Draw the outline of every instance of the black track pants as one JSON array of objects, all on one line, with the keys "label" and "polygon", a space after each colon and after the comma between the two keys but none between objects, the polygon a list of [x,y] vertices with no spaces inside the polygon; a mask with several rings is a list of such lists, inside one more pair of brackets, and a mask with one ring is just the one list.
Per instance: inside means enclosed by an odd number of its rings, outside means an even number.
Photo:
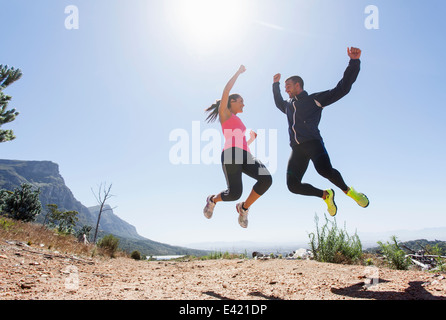
[{"label": "black track pants", "polygon": [[327,179],[342,190],[347,191],[348,187],[345,183],[340,173],[332,167],[329,156],[322,141],[318,140],[312,140],[292,147],[292,152],[288,163],[287,174],[287,184],[288,188],[292,193],[310,196],[323,197],[323,190],[316,188],[309,184],[302,183],[302,179],[308,167],[310,159],[313,163],[315,168],[319,174]]},{"label": "black track pants", "polygon": [[226,179],[228,189],[221,193],[221,197],[223,201],[233,201],[237,200],[241,197],[243,189],[242,182],[242,173],[244,173],[257,181],[253,188],[253,189],[257,194],[262,195],[269,189],[272,184],[272,179],[271,175],[265,166],[248,152],[242,149],[233,147],[234,148],[227,149],[223,151],[221,156],[222,166]]}]

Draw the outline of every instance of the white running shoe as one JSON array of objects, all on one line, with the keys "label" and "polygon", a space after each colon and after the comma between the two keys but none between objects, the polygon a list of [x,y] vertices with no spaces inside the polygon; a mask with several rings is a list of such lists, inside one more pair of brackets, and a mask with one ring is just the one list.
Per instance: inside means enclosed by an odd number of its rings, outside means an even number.
[{"label": "white running shoe", "polygon": [[214,208],[216,204],[211,200],[213,196],[214,195],[209,195],[211,196],[208,196],[206,201],[206,205],[203,211],[204,215],[207,219],[211,219],[213,214]]},{"label": "white running shoe", "polygon": [[248,215],[249,209],[245,210],[242,208],[243,202],[236,204],[236,209],[239,214],[238,221],[241,227],[243,228],[247,228],[248,224]]}]

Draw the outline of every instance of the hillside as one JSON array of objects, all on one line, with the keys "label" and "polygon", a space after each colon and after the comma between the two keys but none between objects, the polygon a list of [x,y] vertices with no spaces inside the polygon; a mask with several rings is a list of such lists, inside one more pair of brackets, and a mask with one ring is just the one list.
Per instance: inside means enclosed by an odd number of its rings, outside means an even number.
[{"label": "hillside", "polygon": [[[125,238],[129,238],[141,240],[145,239],[144,237],[140,236],[137,232],[136,228],[132,225],[123,220],[114,214],[113,210],[108,204],[104,205],[102,215],[101,213],[100,230],[103,232],[112,232],[114,235]],[[100,207],[98,204],[98,206],[88,207],[89,212],[93,217],[97,217],[99,213]]]},{"label": "hillside", "polygon": [[[415,240],[400,242],[398,242],[400,247],[407,253],[414,253],[420,251],[425,251],[425,254],[438,254],[442,256],[446,256],[446,241],[442,241],[438,240],[431,241],[424,239]],[[376,247],[370,248],[365,251],[375,253],[380,251],[380,247]],[[432,252],[434,247],[438,247],[439,252],[437,253]]]},{"label": "hillside", "polygon": [[[36,161],[0,160],[0,189],[11,190],[20,187],[21,184],[27,183],[41,190],[40,199],[43,209],[41,214],[37,216],[36,222],[42,223],[44,221],[45,209],[47,204],[56,204],[60,210],[65,211],[73,210],[78,212],[78,216],[79,220],[76,226],[76,231],[86,224],[95,228],[99,209],[95,207],[88,208],[76,199],[59,172],[59,166],[55,163],[48,161]],[[99,235],[112,234],[119,237],[122,250],[135,250],[136,247],[143,255],[176,255],[185,254],[202,255],[207,253],[205,251],[173,246],[157,242],[143,237],[138,234],[135,227],[123,220],[113,213],[113,210],[107,210],[102,213],[99,229]]]}]

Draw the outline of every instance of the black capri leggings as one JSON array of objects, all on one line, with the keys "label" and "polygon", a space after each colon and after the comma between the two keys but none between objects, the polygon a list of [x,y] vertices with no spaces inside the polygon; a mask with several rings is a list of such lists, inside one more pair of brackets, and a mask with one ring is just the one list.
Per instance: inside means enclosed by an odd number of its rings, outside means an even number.
[{"label": "black capri leggings", "polygon": [[319,174],[330,181],[342,190],[347,191],[348,187],[345,183],[340,173],[332,167],[329,156],[325,148],[323,141],[317,140],[312,140],[292,147],[292,153],[288,163],[287,174],[287,184],[288,188],[292,193],[310,196],[323,197],[323,190],[316,188],[309,184],[302,183],[302,179],[308,167],[310,159],[313,163],[315,168]]},{"label": "black capri leggings", "polygon": [[250,177],[257,180],[256,184],[253,186],[253,190],[259,195],[263,195],[268,190],[272,184],[272,179],[271,175],[265,166],[258,160],[245,150],[234,147],[223,151],[221,156],[222,166],[226,179],[228,189],[220,194],[223,201],[233,201],[237,200],[241,197],[243,189],[242,184],[242,173],[244,173]]}]

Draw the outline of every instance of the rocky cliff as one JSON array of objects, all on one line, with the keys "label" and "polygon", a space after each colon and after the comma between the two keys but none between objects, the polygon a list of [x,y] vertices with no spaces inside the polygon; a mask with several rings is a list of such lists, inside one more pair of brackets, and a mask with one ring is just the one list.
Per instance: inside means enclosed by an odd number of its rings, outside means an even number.
[{"label": "rocky cliff", "polygon": [[[41,214],[37,217],[36,221],[41,223],[43,222],[47,204],[56,204],[61,211],[77,211],[79,220],[76,225],[76,229],[80,229],[83,225],[89,225],[95,229],[99,210],[98,207],[87,208],[75,198],[70,189],[67,187],[63,178],[59,172],[59,166],[55,163],[48,161],[30,161],[8,160],[0,160],[0,189],[13,190],[25,182],[41,190],[40,199],[43,209]],[[199,255],[204,253],[204,251],[172,246],[165,244],[156,242],[143,237],[138,234],[135,227],[115,215],[108,205],[101,216],[101,221],[99,227],[99,234],[112,234],[120,238],[121,248],[128,251],[137,250],[146,255],[163,255],[192,254]]]},{"label": "rocky cliff", "polygon": [[7,160],[0,160],[0,189],[13,190],[25,182],[41,190],[40,199],[42,206],[42,212],[37,218],[37,222],[43,222],[47,204],[56,204],[60,210],[65,211],[73,210],[79,213],[78,217],[79,219],[78,225],[95,225],[96,219],[84,205],[75,199],[70,189],[65,185],[65,181],[59,172],[59,166],[55,163],[48,161],[29,161]]}]

